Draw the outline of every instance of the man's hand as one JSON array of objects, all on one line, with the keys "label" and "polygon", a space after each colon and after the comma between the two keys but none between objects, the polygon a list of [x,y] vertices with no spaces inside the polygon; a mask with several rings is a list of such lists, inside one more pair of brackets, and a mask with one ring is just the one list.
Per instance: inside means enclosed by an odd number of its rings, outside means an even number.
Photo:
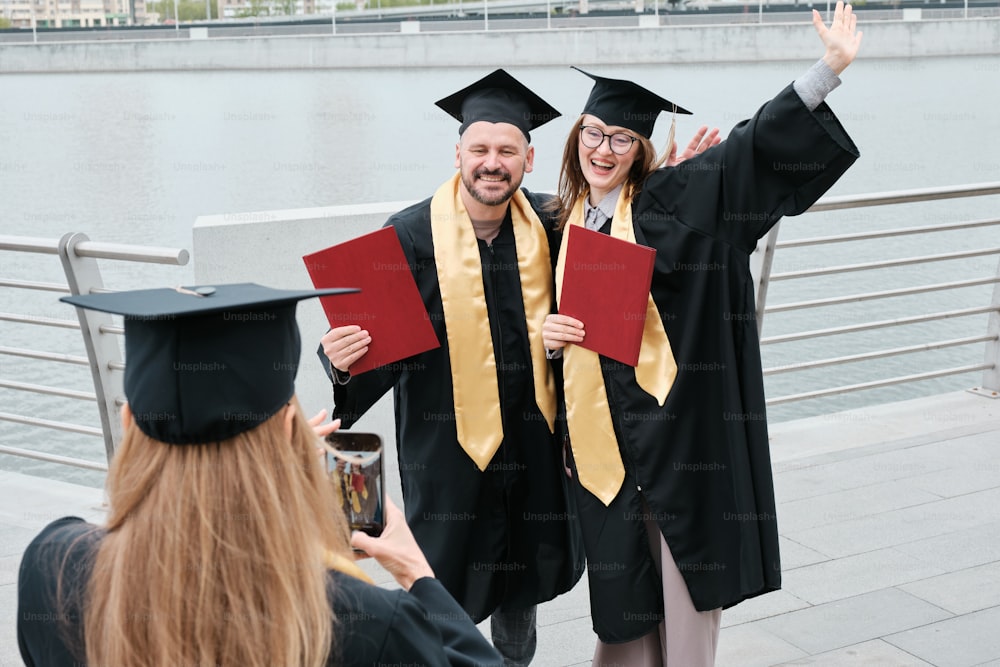
[{"label": "man's hand", "polygon": [[559,314],[548,314],[543,324],[542,334],[544,347],[550,350],[560,349],[569,343],[580,343],[584,337],[583,323],[573,318]]},{"label": "man's hand", "polygon": [[350,366],[367,352],[371,339],[369,332],[356,325],[333,328],[322,337],[321,342],[324,352],[333,367],[342,372],[349,372]]},{"label": "man's hand", "polygon": [[856,30],[857,17],[853,12],[850,4],[844,5],[843,0],[838,0],[830,28],[826,27],[819,12],[815,8],[812,12],[812,20],[815,28],[827,49],[822,59],[838,77],[855,58],[862,40],[863,33]]}]

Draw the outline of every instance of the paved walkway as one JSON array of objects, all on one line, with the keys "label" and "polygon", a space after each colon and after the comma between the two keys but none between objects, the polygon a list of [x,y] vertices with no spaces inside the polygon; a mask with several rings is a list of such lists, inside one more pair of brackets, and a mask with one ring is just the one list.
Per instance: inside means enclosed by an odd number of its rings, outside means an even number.
[{"label": "paved walkway", "polygon": [[[747,602],[724,612],[717,665],[721,667],[780,665],[934,665],[939,667],[1000,666],[1000,400],[960,392],[774,425],[771,430],[783,567],[783,590]],[[20,664],[14,637],[17,567],[23,547],[43,524],[68,513],[99,518],[102,492],[0,471],[0,667]],[[545,667],[589,664],[594,644],[585,580],[571,592],[540,607],[539,649],[534,664]],[[376,578],[385,583],[389,578],[381,572]]]}]

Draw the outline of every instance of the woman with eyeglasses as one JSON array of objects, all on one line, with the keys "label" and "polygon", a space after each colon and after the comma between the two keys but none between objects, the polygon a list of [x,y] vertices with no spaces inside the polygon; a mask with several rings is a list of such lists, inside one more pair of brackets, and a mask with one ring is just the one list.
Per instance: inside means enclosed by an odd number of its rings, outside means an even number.
[{"label": "woman with eyeglasses", "polygon": [[563,315],[549,315],[542,334],[550,355],[562,354],[570,451],[567,456],[585,542],[593,624],[598,637],[593,664],[662,665],[693,667],[714,664],[722,609],[781,587],[778,539],[753,288],[748,261],[758,241],[782,216],[802,213],[835,183],[860,154],[823,98],[839,84],[838,75],[853,61],[861,41],[851,6],[838,2],[829,29],[815,10],[812,21],[826,49],[822,59],[719,143],[702,129],[680,163],[660,169],[650,137],[659,112],[690,113],[635,83],[588,74],[596,83],[566,143],[559,186],[560,219],[565,233],[556,274],[558,294],[564,289],[568,227],[578,225],[656,250],[638,363],[634,368],[582,347],[588,323]]}]

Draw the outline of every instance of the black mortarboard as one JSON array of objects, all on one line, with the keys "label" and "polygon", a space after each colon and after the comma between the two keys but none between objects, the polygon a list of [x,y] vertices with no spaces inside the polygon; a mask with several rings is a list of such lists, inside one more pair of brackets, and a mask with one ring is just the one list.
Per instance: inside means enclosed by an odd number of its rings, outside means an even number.
[{"label": "black mortarboard", "polygon": [[281,290],[246,283],[203,287],[154,289],[64,297],[60,300],[76,306],[124,316],[126,361],[123,387],[138,427],[150,437],[169,444],[200,444],[223,441],[262,423],[276,413],[292,397],[301,348],[295,313],[298,300],[357,291],[353,289]]},{"label": "black mortarboard", "polygon": [[573,67],[595,81],[594,85],[582,113],[596,116],[607,125],[625,127],[647,138],[651,137],[656,119],[661,111],[673,112],[681,114],[693,114],[686,110],[633,82],[597,76]]},{"label": "black mortarboard", "polygon": [[530,141],[530,131],[560,116],[559,112],[532,91],[502,69],[497,70],[459,91],[436,102],[439,107],[461,122],[459,134],[463,133],[468,126],[475,122],[508,123],[517,126]]}]

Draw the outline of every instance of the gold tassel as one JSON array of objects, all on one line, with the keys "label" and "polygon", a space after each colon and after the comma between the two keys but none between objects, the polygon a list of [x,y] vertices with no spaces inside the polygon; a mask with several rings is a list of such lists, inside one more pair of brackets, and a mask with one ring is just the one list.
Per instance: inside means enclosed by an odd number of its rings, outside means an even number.
[{"label": "gold tassel", "polygon": [[676,127],[676,106],[674,112],[672,115],[671,122],[666,145],[665,154],[669,156],[674,147],[674,143]]}]

